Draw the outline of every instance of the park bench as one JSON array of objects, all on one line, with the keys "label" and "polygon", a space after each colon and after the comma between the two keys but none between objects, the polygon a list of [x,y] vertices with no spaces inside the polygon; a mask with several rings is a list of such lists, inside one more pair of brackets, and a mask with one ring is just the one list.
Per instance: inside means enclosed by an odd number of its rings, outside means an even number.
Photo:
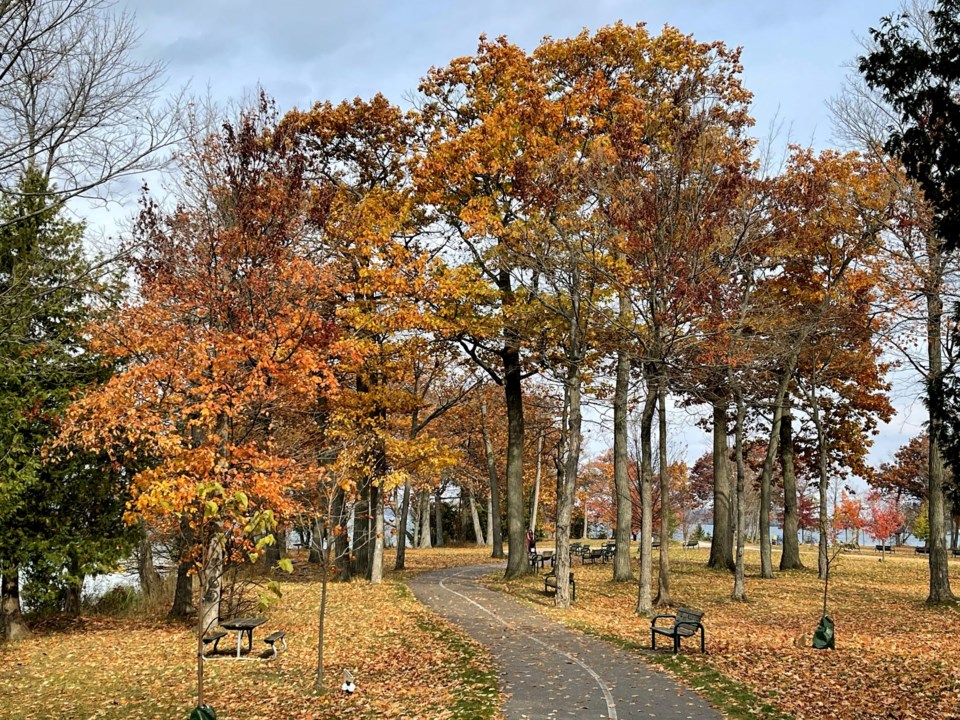
[{"label": "park bench", "polygon": [[601,548],[592,549],[588,548],[586,552],[581,555],[581,561],[584,565],[588,560],[594,565],[598,559],[606,561],[605,551]]},{"label": "park bench", "polygon": [[960,557],[960,548],[954,548],[952,551],[952,555],[955,557]]},{"label": "park bench", "polygon": [[202,638],[203,646],[203,656],[206,656],[207,649],[211,642],[213,644],[213,651],[215,654],[218,650],[218,645],[220,640],[228,635],[227,631],[222,630],[209,633]]},{"label": "park bench", "polygon": [[[544,593],[549,595],[551,590],[556,593],[557,585],[557,576],[555,571],[552,571],[544,577]],[[571,592],[571,602],[575,602],[576,596],[576,585],[573,572],[570,572],[569,576],[569,580]]]},{"label": "park bench", "polygon": [[276,645],[277,641],[281,642],[282,650],[286,652],[287,646],[285,640],[285,631],[277,631],[264,638],[265,643],[271,646],[272,652],[272,658],[276,658],[278,653]]},{"label": "park bench", "polygon": [[929,554],[931,550],[927,547],[919,546],[915,548],[916,555],[917,554]]},{"label": "park bench", "polygon": [[[689,608],[679,608],[676,614],[663,614],[655,616],[651,622],[651,649],[656,650],[656,637],[658,634],[673,638],[673,652],[678,653],[680,646],[680,638],[693,636],[699,629],[701,637],[701,652],[705,652],[705,645],[704,628],[701,622],[704,612]],[[665,618],[671,619],[675,622],[670,626],[665,625],[658,627],[656,624],[658,620]]]},{"label": "park bench", "polygon": [[610,559],[614,557],[616,553],[616,543],[607,543],[603,549],[604,560]]},{"label": "park bench", "polygon": [[692,548],[698,548],[699,546],[699,542],[694,540],[691,540],[686,542],[682,545],[683,549]]},{"label": "park bench", "polygon": [[881,544],[877,544],[875,547],[876,552],[885,552],[894,553],[894,546],[887,545],[885,546]]}]

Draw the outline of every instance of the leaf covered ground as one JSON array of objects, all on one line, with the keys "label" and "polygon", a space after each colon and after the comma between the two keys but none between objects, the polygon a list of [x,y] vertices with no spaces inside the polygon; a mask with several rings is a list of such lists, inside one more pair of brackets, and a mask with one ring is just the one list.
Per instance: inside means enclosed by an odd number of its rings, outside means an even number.
[{"label": "leaf covered ground", "polygon": [[[360,582],[329,585],[325,662],[327,687],[335,689],[321,695],[314,691],[320,581],[313,569],[298,561],[295,574],[281,579],[284,595],[281,602],[268,611],[268,623],[255,634],[255,651],[266,649],[261,638],[276,629],[286,629],[289,650],[273,660],[214,659],[206,663],[207,702],[213,706],[222,720],[250,720],[350,718],[494,718],[500,701],[498,683],[489,658],[481,648],[421,606],[400,583],[390,580],[376,587]],[[72,623],[36,632],[32,638],[0,649],[0,719],[5,720],[119,718],[186,719],[192,707],[196,684],[193,635],[189,627],[159,619],[89,616]],[[408,551],[408,573],[484,561],[487,550]],[[358,691],[350,697],[338,691],[342,669],[348,668],[356,675]]]},{"label": "leaf covered ground", "polygon": [[[801,719],[880,719],[927,720],[960,718],[960,610],[956,607],[929,607],[924,604],[928,587],[927,563],[924,556],[892,556],[882,562],[872,553],[841,555],[831,577],[829,612],[836,624],[836,651],[817,651],[809,647],[821,614],[823,585],[817,578],[815,553],[806,551],[801,558],[808,569],[778,573],[773,581],[759,579],[759,552],[747,553],[747,604],[731,601],[732,575],[705,568],[707,549],[671,552],[671,594],[674,604],[704,609],[708,654],[701,656],[696,642],[687,641],[682,665],[667,664],[683,675],[703,678],[703,672],[686,673],[682,667],[706,666],[745,685],[757,700],[744,716],[768,716],[762,705]],[[637,583],[613,583],[611,565],[582,566],[576,559],[573,564],[577,585],[577,603],[570,611],[556,610],[543,594],[543,579],[530,577],[510,584],[491,577],[488,583],[524,598],[557,619],[587,632],[650,648],[650,620],[636,615]],[[950,560],[955,592],[960,591],[960,561]]]}]

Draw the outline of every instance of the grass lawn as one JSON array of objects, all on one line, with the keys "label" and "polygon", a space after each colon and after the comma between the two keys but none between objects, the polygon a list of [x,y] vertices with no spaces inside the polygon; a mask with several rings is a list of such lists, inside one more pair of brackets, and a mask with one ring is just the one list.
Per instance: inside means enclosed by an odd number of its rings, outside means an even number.
[{"label": "grass lawn", "polygon": [[[255,635],[255,651],[265,650],[262,638],[274,630],[286,629],[289,650],[274,660],[211,660],[205,664],[207,701],[223,720],[275,720],[279,718],[494,718],[500,699],[496,675],[485,651],[421,606],[401,584],[402,576],[429,569],[484,561],[489,550],[407,550],[408,570],[375,587],[361,582],[329,585],[325,661],[327,694],[314,692],[320,579],[300,562],[295,575],[280,578],[285,597],[267,613],[268,621]],[[0,717],[4,720],[123,718],[186,719],[193,705],[196,683],[194,636],[190,627],[158,618],[136,618],[133,611],[129,617],[86,616],[68,625],[38,630],[30,639],[0,648]],[[350,697],[339,692],[341,669],[349,668],[356,675],[358,691]]]},{"label": "grass lawn", "polygon": [[[836,622],[836,651],[815,651],[809,646],[821,614],[823,584],[817,580],[815,551],[804,550],[802,560],[809,569],[777,573],[774,580],[759,580],[759,552],[747,552],[747,604],[730,601],[732,574],[706,569],[707,549],[671,550],[671,597],[674,603],[704,609],[708,655],[699,655],[699,641],[688,640],[678,660],[659,652],[653,661],[686,678],[687,683],[709,696],[715,689],[732,717],[836,718],[845,720],[906,718],[924,720],[960,718],[960,611],[957,607],[931,608],[924,605],[928,584],[926,556],[894,555],[882,562],[872,553],[843,555],[837,560],[830,583],[829,613]],[[577,603],[570,611],[557,610],[543,594],[543,578],[530,577],[508,584],[493,576],[486,582],[530,602],[547,614],[571,626],[649,652],[650,620],[635,614],[637,583],[613,583],[611,565],[581,565],[575,558],[573,566],[577,582]],[[960,561],[950,560],[954,591],[960,591]]]}]

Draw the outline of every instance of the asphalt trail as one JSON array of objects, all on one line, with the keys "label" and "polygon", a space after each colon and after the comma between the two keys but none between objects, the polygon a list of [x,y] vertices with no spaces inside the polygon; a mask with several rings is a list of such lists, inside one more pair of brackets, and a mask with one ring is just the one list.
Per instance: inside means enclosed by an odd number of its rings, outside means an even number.
[{"label": "asphalt trail", "polygon": [[666,720],[713,720],[723,717],[701,698],[664,675],[646,666],[638,656],[597,639],[578,634],[504,595],[479,585],[475,579],[495,569],[489,565],[441,570],[417,576],[409,584],[416,597],[490,650],[498,664],[501,685],[509,697],[505,708],[506,720],[550,720],[562,718],[625,720],[656,718]]}]

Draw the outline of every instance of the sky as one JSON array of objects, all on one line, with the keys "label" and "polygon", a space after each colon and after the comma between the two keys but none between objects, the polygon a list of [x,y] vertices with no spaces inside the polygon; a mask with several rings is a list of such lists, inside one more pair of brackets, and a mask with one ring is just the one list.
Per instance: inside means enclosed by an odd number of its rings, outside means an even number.
[{"label": "sky", "polygon": [[[479,35],[502,36],[531,51],[544,36],[567,37],[621,20],[627,24],[646,23],[651,32],[670,24],[702,41],[719,41],[742,48],[743,83],[754,95],[755,135],[766,138],[772,126],[780,126],[779,140],[827,148],[833,141],[830,116],[825,102],[840,91],[870,27],[876,27],[881,17],[896,10],[898,0],[807,0],[801,3],[772,0],[463,0],[434,1],[220,0],[121,0],[121,5],[134,13],[144,33],[139,51],[143,57],[167,62],[171,90],[189,84],[190,92],[224,104],[250,96],[259,84],[277,101],[280,110],[382,93],[398,105],[407,106],[426,70],[475,51]],[[897,418],[882,429],[871,456],[877,462],[889,459],[895,449],[917,432],[925,417],[915,384],[902,380],[896,387]],[[709,437],[695,429],[690,415],[677,410],[672,418],[690,462],[709,448]],[[595,423],[589,441],[596,450],[606,442]]]}]

